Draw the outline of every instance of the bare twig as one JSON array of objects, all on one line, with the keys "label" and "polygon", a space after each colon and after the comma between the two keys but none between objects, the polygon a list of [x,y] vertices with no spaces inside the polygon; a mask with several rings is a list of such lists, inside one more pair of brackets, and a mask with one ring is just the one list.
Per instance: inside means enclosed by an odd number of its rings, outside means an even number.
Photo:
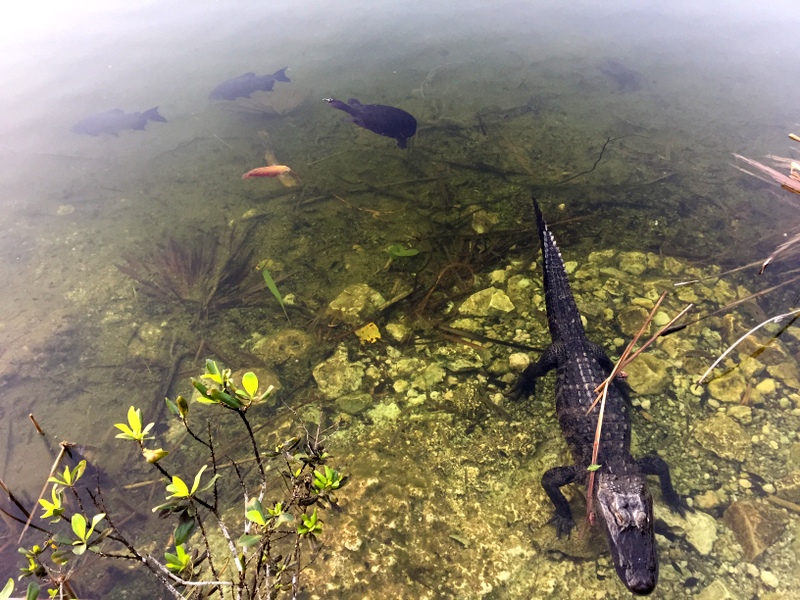
[{"label": "bare twig", "polygon": [[[591,464],[596,466],[598,458],[605,405],[609,387],[616,377],[619,371],[634,360],[637,356],[657,339],[668,328],[690,310],[691,304],[686,307],[659,330],[635,352],[631,353],[634,347],[654,317],[658,309],[666,296],[666,292],[663,292],[640,329],[626,348],[615,365],[608,377],[593,390],[599,394],[586,412],[587,416],[599,402],[600,406],[593,445]],[[593,492],[596,469],[590,470],[587,491],[587,515],[591,524],[595,523],[595,514],[593,508]]]},{"label": "bare twig", "polygon": [[[39,504],[39,500],[43,497],[48,487],[50,477],[52,477],[59,466],[62,459],[68,449],[72,444],[63,440],[60,444],[61,449],[51,468],[50,472],[44,485],[34,505],[35,508]],[[24,536],[30,524],[34,514],[34,509],[29,513],[27,521],[18,539],[17,544],[21,543]]]},{"label": "bare twig", "polygon": [[771,323],[777,323],[784,319],[795,315],[800,314],[800,309],[796,309],[786,313],[767,319],[748,331],[729,347],[725,351],[706,371],[700,378],[697,383],[699,385],[703,384],[710,373],[742,342],[751,335],[761,328]]}]

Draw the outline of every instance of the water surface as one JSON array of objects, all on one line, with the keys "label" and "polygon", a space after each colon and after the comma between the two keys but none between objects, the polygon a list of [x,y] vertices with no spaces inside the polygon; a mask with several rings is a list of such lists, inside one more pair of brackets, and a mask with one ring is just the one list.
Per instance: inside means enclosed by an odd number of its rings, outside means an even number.
[{"label": "water surface", "polygon": [[[50,437],[91,445],[96,458],[119,482],[152,476],[132,457],[118,456],[111,429],[132,403],[156,413],[164,394],[187,393],[186,380],[209,354],[237,369],[268,365],[282,381],[287,404],[314,406],[328,423],[342,421],[332,448],[354,481],[343,516],[330,516],[338,531],[308,574],[308,597],[323,596],[334,579],[337,597],[590,598],[622,594],[600,538],[582,550],[542,538],[551,512],[537,483],[543,471],[564,459],[546,389],[526,406],[507,405],[496,377],[509,379],[506,349],[480,351],[479,367],[459,371],[449,354],[468,351],[430,326],[457,318],[452,306],[493,283],[509,292],[509,277],[530,280],[510,315],[475,321],[482,333],[543,348],[548,341],[535,293],[540,292],[528,199],[531,188],[540,197],[567,259],[576,262],[575,287],[593,338],[617,353],[626,334],[617,317],[636,299],[670,289],[669,311],[698,299],[704,311],[778,283],[792,263],[779,264],[761,280],[751,271],[678,297],[671,283],[762,258],[796,226],[796,211],[783,192],[731,168],[732,154],[791,156],[787,133],[798,132],[797,21],[788,2],[759,7],[682,3],[651,7],[625,2],[519,6],[518,3],[307,3],[137,3],[19,8],[1,26],[0,152],[2,311],[0,337],[2,382],[0,472],[4,481],[32,503],[53,461],[26,417],[33,411]],[[688,597],[718,580],[730,589],[789,597],[797,583],[796,514],[781,512],[786,532],[748,569],[721,514],[735,500],[761,498],[796,469],[797,390],[792,383],[796,339],[784,335],[773,354],[741,368],[752,389],[765,378],[777,384],[752,393],[751,420],[740,424],[754,446],[745,460],[723,460],[698,443],[692,428],[730,407],[709,395],[692,397],[688,387],[723,348],[761,318],[787,310],[794,299],[785,289],[739,307],[729,319],[703,321],[654,355],[668,366],[669,384],[633,416],[639,454],[660,449],[673,467],[678,491],[695,499],[714,489],[718,503],[703,510],[714,518],[720,536],[706,555],[686,541],[684,532],[661,539],[662,581],[655,597]],[[267,258],[284,294],[295,294],[291,326],[318,341],[297,360],[257,356],[260,342],[287,329],[285,315],[253,271],[243,277],[248,303],[217,303],[201,313],[178,302],[148,299],[146,287],[117,268],[131,259],[153,264],[159,243],[216,239],[225,248],[234,225],[235,239],[253,250],[245,268]],[[329,328],[325,308],[347,284],[366,283],[389,298],[414,290],[378,320],[405,324],[424,345],[392,342],[363,347],[344,325]],[[360,388],[373,402],[369,410],[352,416],[319,394],[309,372],[342,342],[369,373]],[[353,125],[321,101],[324,96],[388,104],[414,113],[420,127],[409,151]],[[78,136],[70,128],[85,116],[110,110],[143,111],[155,105],[169,122],[100,137]],[[286,65],[293,80],[247,102],[210,102],[207,95],[220,82],[250,71],[266,75]],[[240,174],[263,164],[267,146],[299,176],[301,185],[286,189],[277,180],[241,181]],[[7,527],[0,576],[16,574],[15,529]],[[393,242],[421,249],[419,262],[387,264]],[[414,372],[445,364],[442,380],[414,385]],[[618,252],[650,253],[645,271],[623,268],[632,256]],[[83,587],[109,593],[118,572]],[[510,410],[509,420],[491,410],[487,397]],[[263,417],[292,420],[291,414],[274,410]],[[474,211],[489,224],[476,234]],[[456,275],[437,289],[437,273]],[[158,504],[160,489],[140,501]]]}]

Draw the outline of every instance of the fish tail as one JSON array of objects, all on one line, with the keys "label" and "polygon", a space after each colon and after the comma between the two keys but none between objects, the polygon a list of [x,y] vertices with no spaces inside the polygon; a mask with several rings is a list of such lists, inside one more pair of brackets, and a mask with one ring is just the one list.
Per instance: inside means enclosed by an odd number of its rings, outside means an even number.
[{"label": "fish tail", "polygon": [[276,81],[285,82],[292,82],[286,74],[287,67],[285,67],[272,74],[272,78]]},{"label": "fish tail", "polygon": [[161,122],[168,122],[164,117],[160,115],[158,111],[158,107],[157,106],[143,112],[142,114],[147,120]]}]

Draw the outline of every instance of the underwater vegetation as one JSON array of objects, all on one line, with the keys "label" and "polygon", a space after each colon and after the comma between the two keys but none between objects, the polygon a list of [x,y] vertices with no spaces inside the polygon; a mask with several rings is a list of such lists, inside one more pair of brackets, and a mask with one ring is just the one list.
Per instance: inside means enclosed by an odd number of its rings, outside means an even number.
[{"label": "underwater vegetation", "polygon": [[253,276],[253,258],[255,251],[250,242],[254,228],[251,226],[241,233],[232,228],[228,232],[196,230],[193,236],[185,238],[171,238],[138,255],[127,255],[123,257],[125,263],[117,265],[118,269],[136,281],[144,292],[153,299],[167,305],[181,305],[193,318],[193,324],[207,319],[211,310],[244,304],[252,300],[259,289],[257,285],[248,286],[246,281]]}]

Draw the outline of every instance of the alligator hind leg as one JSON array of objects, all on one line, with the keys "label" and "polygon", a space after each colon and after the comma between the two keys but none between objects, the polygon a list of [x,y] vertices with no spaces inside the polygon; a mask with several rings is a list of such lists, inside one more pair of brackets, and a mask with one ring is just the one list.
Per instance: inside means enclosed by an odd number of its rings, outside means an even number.
[{"label": "alligator hind leg", "polygon": [[675,490],[672,484],[669,467],[667,463],[659,457],[654,455],[649,455],[636,460],[637,465],[644,474],[649,475],[655,475],[659,477],[662,497],[671,510],[684,516],[687,509],[692,510],[685,503],[683,499]]},{"label": "alligator hind leg", "polygon": [[567,500],[559,488],[575,481],[577,475],[575,466],[562,466],[553,468],[545,472],[542,478],[542,485],[555,508],[555,514],[551,521],[555,524],[557,536],[561,537],[569,534],[574,525],[571,509]]},{"label": "alligator hind leg", "polygon": [[512,390],[511,395],[514,400],[518,400],[531,395],[535,392],[535,388],[536,380],[545,375],[551,370],[557,367],[559,354],[564,351],[560,344],[550,344],[544,351],[536,363],[531,363],[521,374],[517,380]]}]

